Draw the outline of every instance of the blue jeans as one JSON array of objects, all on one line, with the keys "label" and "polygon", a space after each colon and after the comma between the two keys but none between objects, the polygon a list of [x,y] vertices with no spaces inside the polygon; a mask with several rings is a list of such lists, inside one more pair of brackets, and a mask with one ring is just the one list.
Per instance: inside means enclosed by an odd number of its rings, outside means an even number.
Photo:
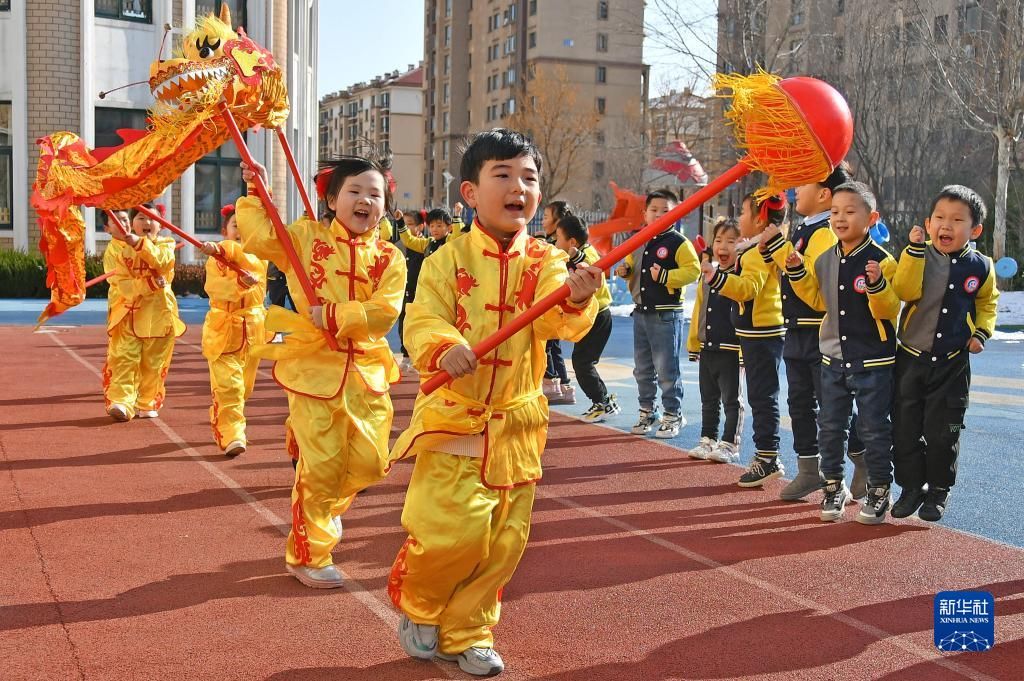
[{"label": "blue jeans", "polygon": [[635,311],[633,315],[634,349],[635,366],[633,374],[638,386],[639,404],[642,409],[653,410],[659,385],[662,393],[662,405],[665,413],[680,414],[683,393],[681,373],[679,364],[683,338],[682,329],[683,312],[679,310],[668,311],[646,312]]},{"label": "blue jeans", "polygon": [[821,366],[821,402],[818,420],[819,429],[818,440],[821,457],[821,470],[827,480],[843,479],[844,451],[848,436],[854,401],[858,410],[857,429],[865,450],[869,484],[873,486],[890,485],[893,479],[892,436],[891,412],[893,400],[894,382],[892,365],[858,372],[847,372],[836,363]]}]

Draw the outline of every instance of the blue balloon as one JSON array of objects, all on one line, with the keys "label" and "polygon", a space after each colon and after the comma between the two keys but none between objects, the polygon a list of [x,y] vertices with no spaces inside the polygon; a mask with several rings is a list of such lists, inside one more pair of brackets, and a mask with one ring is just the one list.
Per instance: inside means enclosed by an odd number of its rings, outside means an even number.
[{"label": "blue balloon", "polygon": [[1007,256],[1002,258],[995,263],[995,271],[997,275],[1002,278],[1010,278],[1016,275],[1018,268],[1018,263],[1012,258]]},{"label": "blue balloon", "polygon": [[870,236],[875,242],[880,244],[888,242],[890,239],[890,233],[885,223],[880,220],[870,228]]}]

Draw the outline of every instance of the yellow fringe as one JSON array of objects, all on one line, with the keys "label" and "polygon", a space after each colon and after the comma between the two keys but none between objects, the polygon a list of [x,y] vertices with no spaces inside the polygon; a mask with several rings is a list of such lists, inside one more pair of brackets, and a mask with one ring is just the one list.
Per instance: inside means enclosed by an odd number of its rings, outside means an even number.
[{"label": "yellow fringe", "polygon": [[738,146],[746,152],[744,163],[753,170],[765,173],[768,177],[768,184],[755,192],[759,202],[769,196],[803,184],[822,181],[832,172],[831,163],[801,114],[794,106],[788,96],[778,85],[779,77],[759,69],[757,73],[747,76],[735,74],[715,74],[713,83],[719,97],[730,97],[733,103],[725,116],[733,127]]}]

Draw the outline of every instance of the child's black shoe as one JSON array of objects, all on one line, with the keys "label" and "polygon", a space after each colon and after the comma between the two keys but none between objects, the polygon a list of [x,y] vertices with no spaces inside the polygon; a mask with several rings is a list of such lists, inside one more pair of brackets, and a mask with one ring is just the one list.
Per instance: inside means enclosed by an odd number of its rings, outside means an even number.
[{"label": "child's black shoe", "polygon": [[894,518],[906,518],[916,513],[924,501],[926,494],[923,488],[904,488],[899,499],[892,507],[891,514]]},{"label": "child's black shoe", "polygon": [[937,522],[942,518],[948,502],[949,489],[935,488],[928,491],[918,513],[919,519],[930,522]]}]

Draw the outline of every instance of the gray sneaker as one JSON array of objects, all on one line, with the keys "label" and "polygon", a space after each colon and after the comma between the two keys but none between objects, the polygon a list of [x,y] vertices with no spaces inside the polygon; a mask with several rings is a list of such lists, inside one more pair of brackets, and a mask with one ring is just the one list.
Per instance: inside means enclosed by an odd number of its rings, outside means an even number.
[{"label": "gray sneaker", "polygon": [[661,421],[660,426],[656,432],[655,437],[661,439],[670,439],[678,436],[680,430],[686,426],[686,420],[680,415],[666,412]]},{"label": "gray sneaker", "polygon": [[824,479],[820,471],[819,457],[798,457],[798,475],[780,491],[780,499],[791,501],[802,499],[813,492],[821,489],[824,483]]},{"label": "gray sneaker", "polygon": [[883,486],[873,486],[868,489],[868,493],[861,510],[857,517],[857,521],[862,524],[874,525],[883,523],[885,519],[885,515],[891,505],[890,485]]},{"label": "gray sneaker", "polygon": [[400,620],[398,631],[399,641],[404,651],[410,656],[418,659],[431,660],[437,653],[439,627],[432,625],[422,625],[413,623],[404,613]]},{"label": "gray sneaker", "polygon": [[444,660],[457,662],[460,669],[470,675],[485,677],[496,676],[504,670],[504,665],[501,656],[492,648],[472,647],[457,655],[438,653],[437,657]]},{"label": "gray sneaker", "polygon": [[824,496],[822,501],[820,519],[825,522],[834,522],[842,519],[845,512],[845,505],[853,500],[844,480],[828,480],[824,487]]},{"label": "gray sneaker", "polygon": [[640,408],[638,422],[632,426],[631,432],[636,435],[646,435],[653,429],[658,422],[659,416],[657,409],[652,410]]}]

